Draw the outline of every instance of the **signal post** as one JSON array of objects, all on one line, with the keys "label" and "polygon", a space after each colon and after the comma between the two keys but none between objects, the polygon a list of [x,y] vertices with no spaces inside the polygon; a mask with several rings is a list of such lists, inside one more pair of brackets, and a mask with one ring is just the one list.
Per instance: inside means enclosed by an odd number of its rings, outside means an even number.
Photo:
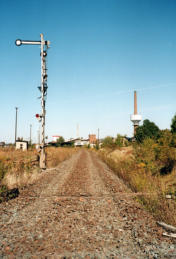
[{"label": "signal post", "polygon": [[47,85],[47,70],[46,63],[47,51],[49,47],[50,43],[49,41],[45,41],[43,35],[44,34],[40,34],[41,40],[39,41],[35,41],[23,40],[17,39],[15,43],[16,43],[17,46],[26,45],[40,45],[41,49],[40,56],[41,54],[41,85],[42,86],[38,87],[40,92],[41,92],[41,114],[36,114],[36,118],[40,120],[38,121],[41,122],[42,126],[42,133],[41,131],[42,137],[42,142],[40,146],[40,168],[42,169],[46,169],[46,161],[45,142],[45,119],[46,111],[45,107],[47,91],[48,86]]}]

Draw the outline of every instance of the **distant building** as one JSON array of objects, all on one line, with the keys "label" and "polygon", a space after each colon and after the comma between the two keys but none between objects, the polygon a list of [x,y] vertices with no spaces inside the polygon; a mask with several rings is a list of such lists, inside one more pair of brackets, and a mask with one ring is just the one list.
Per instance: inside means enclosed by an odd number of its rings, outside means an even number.
[{"label": "distant building", "polygon": [[[72,146],[79,147],[86,146],[90,145],[90,147],[94,147],[96,144],[97,138],[96,140],[96,135],[94,134],[89,134],[89,138],[88,139],[78,138],[72,139],[74,138],[68,139],[70,140],[65,141],[60,145],[63,146]],[[57,139],[61,137],[59,136],[52,136],[52,142],[47,143],[50,145],[56,146]]]},{"label": "distant building", "polygon": [[57,138],[58,139],[62,136],[54,135],[56,136],[52,136],[52,142],[57,142]]},{"label": "distant building", "polygon": [[5,146],[5,142],[0,142],[0,147],[4,147]]},{"label": "distant building", "polygon": [[89,143],[89,139],[77,138],[75,139],[71,138],[70,140],[66,141],[65,140],[62,144],[62,146],[73,146],[78,147],[87,146]]},{"label": "distant building", "polygon": [[28,141],[20,140],[16,140],[16,150],[23,150],[24,151],[28,149]]},{"label": "distant building", "polygon": [[63,145],[68,145],[72,144],[76,147],[88,146],[89,144],[92,148],[93,147],[96,145],[96,135],[94,134],[90,134],[88,139],[78,138],[74,139],[70,139],[70,140],[64,142]]},{"label": "distant building", "polygon": [[94,134],[89,134],[89,142],[90,146],[91,144],[95,145],[96,143],[96,135]]},{"label": "distant building", "polygon": [[74,141],[74,146],[77,147],[87,146],[89,143],[89,139],[84,139],[80,138],[82,139],[79,138]]}]

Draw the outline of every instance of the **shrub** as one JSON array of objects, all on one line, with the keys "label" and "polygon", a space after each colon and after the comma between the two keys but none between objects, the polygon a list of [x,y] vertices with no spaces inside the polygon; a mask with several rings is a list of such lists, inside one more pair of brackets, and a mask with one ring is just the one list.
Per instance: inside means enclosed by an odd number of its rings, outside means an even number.
[{"label": "shrub", "polygon": [[176,113],[172,119],[171,126],[171,131],[172,133],[176,133]]},{"label": "shrub", "polygon": [[4,165],[2,161],[0,161],[0,182],[2,180],[6,172],[5,166]]},{"label": "shrub", "polygon": [[108,136],[104,138],[102,143],[102,147],[114,147],[115,145],[115,144],[112,137],[110,136]]},{"label": "shrub", "polygon": [[150,122],[149,120],[144,120],[143,123],[143,125],[138,127],[136,131],[135,137],[137,141],[138,142],[140,143],[144,141],[144,139],[149,138],[157,139],[159,136],[160,131],[158,127],[154,122]]},{"label": "shrub", "polygon": [[[176,218],[175,214],[176,208],[176,204],[175,200],[166,200],[165,194],[170,193],[174,194],[174,190],[171,190],[171,192],[168,192],[170,187],[167,182],[168,182],[169,178],[164,178],[159,175],[152,175],[150,169],[152,166],[157,169],[155,157],[155,151],[152,150],[157,148],[156,143],[153,139],[146,139],[140,147],[135,144],[135,155],[134,159],[127,160],[121,161],[115,161],[110,155],[109,150],[104,150],[103,152],[99,152],[100,156],[107,164],[124,182],[133,192],[140,192],[141,194],[137,196],[136,200],[142,204],[145,208],[153,214],[156,220],[160,220],[164,221],[169,224],[176,224]],[[142,159],[142,155],[144,162],[139,162],[143,160]],[[171,176],[175,178],[175,175]],[[167,175],[163,177],[168,177]]]},{"label": "shrub", "polygon": [[57,142],[56,146],[59,147],[63,144],[65,140],[64,139],[61,135],[57,140]]},{"label": "shrub", "polygon": [[156,174],[158,171],[158,165],[154,162],[156,161],[156,157],[157,147],[158,147],[156,143],[153,139],[147,138],[145,139],[144,139],[143,143],[137,144],[134,145],[134,152],[135,158],[137,163],[143,163],[146,172],[151,172],[152,174]]},{"label": "shrub", "polygon": [[124,137],[119,134],[117,134],[117,136],[115,140],[115,144],[119,147],[122,147],[124,143]]}]

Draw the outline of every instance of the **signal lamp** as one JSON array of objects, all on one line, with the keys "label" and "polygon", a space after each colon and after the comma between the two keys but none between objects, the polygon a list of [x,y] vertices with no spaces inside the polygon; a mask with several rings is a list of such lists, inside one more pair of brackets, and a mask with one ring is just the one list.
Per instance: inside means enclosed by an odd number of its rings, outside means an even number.
[{"label": "signal lamp", "polygon": [[22,40],[18,39],[15,41],[16,46],[17,45],[18,46],[22,45]]}]

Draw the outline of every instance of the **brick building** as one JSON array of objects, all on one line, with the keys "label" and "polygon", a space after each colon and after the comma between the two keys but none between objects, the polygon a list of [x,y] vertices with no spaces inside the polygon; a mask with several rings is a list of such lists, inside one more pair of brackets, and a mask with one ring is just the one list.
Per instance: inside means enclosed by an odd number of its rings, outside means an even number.
[{"label": "brick building", "polygon": [[89,144],[91,145],[92,144],[96,144],[96,135],[94,134],[89,134]]}]

